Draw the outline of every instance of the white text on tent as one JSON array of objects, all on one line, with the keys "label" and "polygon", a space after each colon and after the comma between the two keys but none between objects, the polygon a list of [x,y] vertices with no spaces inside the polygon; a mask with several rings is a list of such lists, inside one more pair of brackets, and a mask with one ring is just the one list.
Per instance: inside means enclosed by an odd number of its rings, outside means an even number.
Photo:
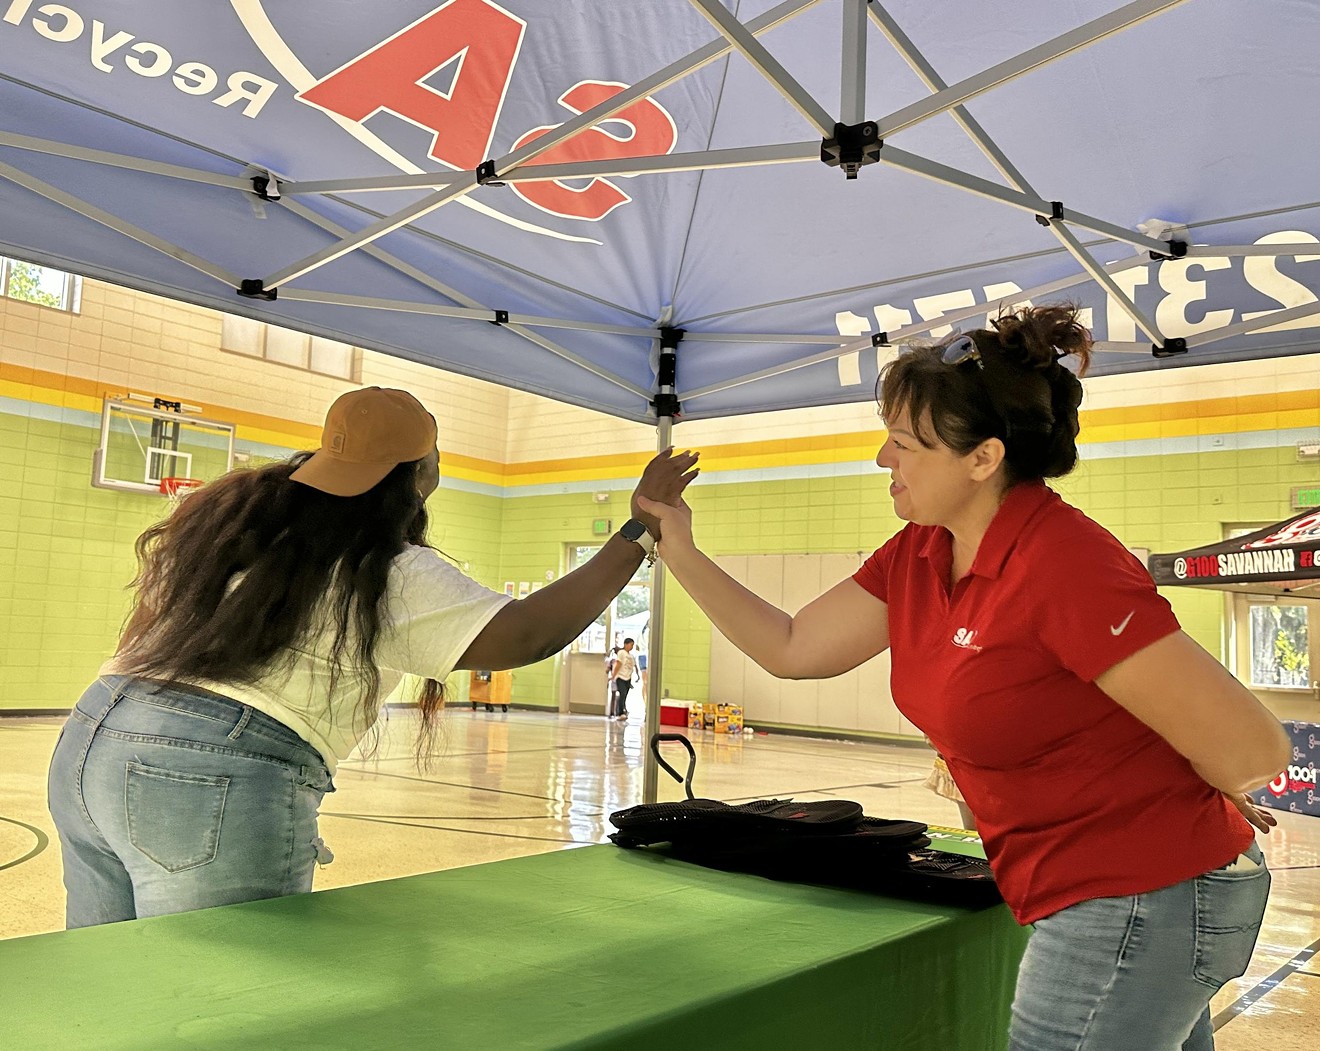
[{"label": "white text on tent", "polygon": [[[171,52],[159,44],[140,40],[122,52],[124,67],[144,78],[157,78],[173,72],[171,81],[178,90],[194,96],[205,96],[215,91],[220,82],[219,74],[209,65],[196,61],[183,61],[176,65]],[[224,107],[243,101],[242,114],[255,118],[278,87],[276,83],[247,71],[238,71],[229,75],[225,82],[227,90],[211,99],[214,104]],[[87,29],[87,23],[81,14],[66,5],[44,4],[32,15],[31,26],[41,37],[60,43],[77,41]],[[92,19],[89,37],[89,58],[94,68],[110,74],[115,68],[109,60],[137,38],[126,31],[117,31],[108,37],[105,23]],[[12,0],[2,20],[13,25],[21,25],[34,0]]]}]

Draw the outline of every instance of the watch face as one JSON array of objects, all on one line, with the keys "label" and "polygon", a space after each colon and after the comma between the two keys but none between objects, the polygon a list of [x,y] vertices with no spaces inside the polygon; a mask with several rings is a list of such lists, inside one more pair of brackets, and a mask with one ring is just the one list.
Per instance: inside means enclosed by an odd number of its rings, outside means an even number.
[{"label": "watch face", "polygon": [[640,538],[645,531],[645,525],[640,521],[636,519],[629,519],[620,529],[620,533],[626,540],[635,541]]}]

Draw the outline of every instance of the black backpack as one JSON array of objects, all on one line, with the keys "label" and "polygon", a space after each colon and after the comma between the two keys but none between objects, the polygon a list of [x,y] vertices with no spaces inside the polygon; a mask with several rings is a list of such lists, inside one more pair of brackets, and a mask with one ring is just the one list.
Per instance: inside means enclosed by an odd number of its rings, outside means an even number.
[{"label": "black backpack", "polygon": [[[768,799],[733,805],[693,796],[691,782],[697,758],[689,740],[682,734],[655,734],[650,746],[660,766],[686,787],[687,801],[642,804],[613,813],[609,818],[617,830],[609,839],[626,849],[655,848],[681,860],[723,870],[750,873],[774,879],[849,887],[918,900],[981,907],[1002,901],[986,861],[932,850],[922,822],[867,817],[858,803],[845,800],[807,801]],[[662,741],[681,742],[690,755],[686,779],[660,757],[659,747]]]}]

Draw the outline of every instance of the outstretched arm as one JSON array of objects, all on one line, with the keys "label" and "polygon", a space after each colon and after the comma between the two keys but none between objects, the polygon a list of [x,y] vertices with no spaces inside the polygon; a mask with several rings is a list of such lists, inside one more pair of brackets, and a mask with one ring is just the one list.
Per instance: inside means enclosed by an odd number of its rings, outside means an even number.
[{"label": "outstretched arm", "polygon": [[889,647],[887,606],[851,579],[845,579],[792,616],[751,592],[718,567],[693,541],[690,508],[681,498],[670,506],[643,499],[642,506],[660,519],[663,528],[660,552],[668,569],[724,636],[773,676],[790,679],[830,678],[851,670]]},{"label": "outstretched arm", "polygon": [[[509,669],[539,661],[565,648],[592,623],[635,574],[645,554],[640,546],[615,534],[589,562],[523,599],[506,604],[490,621],[459,660],[457,669]],[[688,453],[675,455],[667,449],[650,460],[632,497],[633,515],[644,522],[653,537],[661,536],[661,524],[638,504],[644,496],[663,502],[677,501],[695,475],[696,455]]]}]

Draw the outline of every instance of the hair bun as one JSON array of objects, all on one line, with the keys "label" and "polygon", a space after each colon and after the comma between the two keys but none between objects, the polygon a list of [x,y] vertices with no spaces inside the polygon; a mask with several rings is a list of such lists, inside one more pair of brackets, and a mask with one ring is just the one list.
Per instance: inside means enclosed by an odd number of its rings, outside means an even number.
[{"label": "hair bun", "polygon": [[1079,309],[1074,303],[1039,307],[1029,306],[1003,313],[991,320],[1004,358],[1021,367],[1044,371],[1052,369],[1062,357],[1074,355],[1080,360],[1076,375],[1084,375],[1090,360],[1092,339],[1090,333],[1078,320]]}]

